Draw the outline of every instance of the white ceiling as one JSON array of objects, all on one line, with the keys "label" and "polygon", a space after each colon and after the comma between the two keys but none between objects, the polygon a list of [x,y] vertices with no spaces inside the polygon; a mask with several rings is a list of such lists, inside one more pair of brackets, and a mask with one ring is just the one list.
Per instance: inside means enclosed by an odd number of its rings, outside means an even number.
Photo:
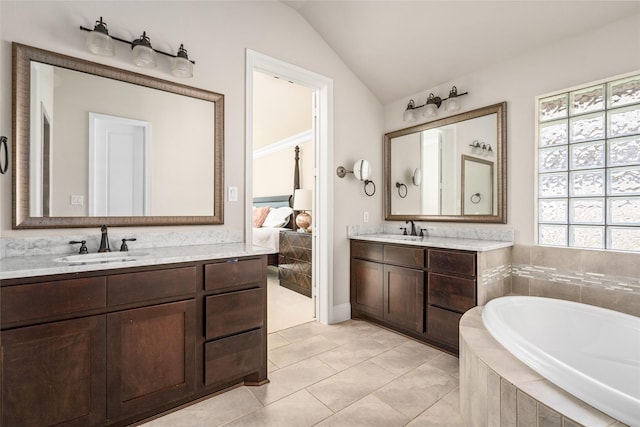
[{"label": "white ceiling", "polygon": [[[451,1],[415,0],[411,1],[389,0],[282,0],[297,11],[337,53],[348,66],[384,105],[471,73],[475,70],[545,46],[556,41],[583,33],[640,12],[640,1]],[[603,60],[601,54],[594,54],[594,60]]]}]

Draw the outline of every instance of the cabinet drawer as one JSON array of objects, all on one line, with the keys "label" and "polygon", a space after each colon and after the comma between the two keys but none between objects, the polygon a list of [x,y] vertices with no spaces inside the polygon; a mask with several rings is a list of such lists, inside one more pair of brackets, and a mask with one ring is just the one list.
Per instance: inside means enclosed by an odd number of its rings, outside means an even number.
[{"label": "cabinet drawer", "polygon": [[196,285],[196,271],[195,267],[180,268],[159,270],[108,276],[107,281],[107,296],[109,306],[141,302],[195,293]]},{"label": "cabinet drawer", "polygon": [[401,246],[389,245],[384,245],[384,261],[388,263],[414,268],[424,268],[424,249]]},{"label": "cabinet drawer", "polygon": [[205,346],[205,354],[204,379],[206,385],[218,384],[240,378],[259,370],[261,367],[263,355],[262,337],[263,331],[260,329],[254,331],[248,332],[206,343]]},{"label": "cabinet drawer", "polygon": [[475,277],[476,273],[476,258],[474,253],[460,252],[448,250],[428,249],[428,269],[433,270],[461,274]]},{"label": "cabinet drawer", "polygon": [[206,330],[205,334],[207,339],[211,339],[249,330],[252,329],[262,327],[264,323],[264,289],[259,288],[244,291],[234,292],[207,297],[205,302],[206,310],[205,326]]},{"label": "cabinet drawer", "polygon": [[205,267],[205,289],[210,290],[221,289],[240,286],[250,284],[260,284],[263,273],[263,259],[249,259],[247,260],[234,260],[220,263],[208,264]]},{"label": "cabinet drawer", "polygon": [[476,305],[476,284],[475,280],[444,275],[433,273],[428,273],[428,303],[463,313]]},{"label": "cabinet drawer", "polygon": [[459,345],[459,322],[462,314],[446,310],[431,306],[428,306],[427,313],[427,333],[430,338],[441,342],[454,349],[458,349]]},{"label": "cabinet drawer", "polygon": [[33,284],[4,287],[0,288],[0,298],[3,326],[11,323],[81,312],[106,307],[105,277],[100,277],[54,281]]},{"label": "cabinet drawer", "polygon": [[383,261],[383,244],[368,243],[360,241],[351,241],[351,257],[356,258],[367,259],[377,261]]}]

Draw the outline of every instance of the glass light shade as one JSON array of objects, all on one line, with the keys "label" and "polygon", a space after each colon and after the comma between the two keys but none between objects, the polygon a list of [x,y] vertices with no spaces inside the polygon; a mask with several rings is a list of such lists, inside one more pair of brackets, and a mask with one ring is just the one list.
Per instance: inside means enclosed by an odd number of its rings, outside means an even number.
[{"label": "glass light shade", "polygon": [[133,48],[132,52],[133,58],[133,63],[137,66],[145,68],[153,68],[157,66],[155,55],[156,55],[152,48],[142,45],[138,45]]},{"label": "glass light shade", "polygon": [[406,109],[403,115],[403,121],[408,122],[412,122],[416,121],[417,118],[414,109]]},{"label": "glass light shade", "polygon": [[424,115],[427,116],[434,116],[437,114],[437,110],[438,108],[436,104],[426,104],[424,108]]},{"label": "glass light shade", "polygon": [[459,101],[458,97],[454,97],[449,99],[446,101],[445,111],[456,111],[460,110],[461,106],[460,99]]},{"label": "glass light shade", "polygon": [[370,165],[368,161],[363,159],[360,159],[355,162],[353,169],[353,173],[358,180],[365,181],[371,176],[371,169]]},{"label": "glass light shade", "polygon": [[188,59],[180,57],[175,57],[177,58],[173,58],[173,62],[171,72],[175,77],[189,78],[193,77],[193,65]]},{"label": "glass light shade", "polygon": [[86,43],[88,48],[93,54],[103,56],[113,56],[115,53],[115,48],[113,40],[109,35],[99,31],[95,30],[90,32],[86,39]]}]

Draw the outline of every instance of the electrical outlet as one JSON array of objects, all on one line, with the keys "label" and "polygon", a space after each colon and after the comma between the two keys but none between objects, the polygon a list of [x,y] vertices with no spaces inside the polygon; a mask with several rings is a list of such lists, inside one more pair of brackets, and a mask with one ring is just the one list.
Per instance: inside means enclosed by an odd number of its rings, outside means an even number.
[{"label": "electrical outlet", "polygon": [[364,211],[363,217],[363,221],[364,223],[368,223],[369,221],[369,213],[368,211]]},{"label": "electrical outlet", "polygon": [[238,188],[234,186],[229,186],[228,189],[228,201],[231,202],[237,202],[238,200]]},{"label": "electrical outlet", "polygon": [[80,205],[80,206],[84,204],[84,197],[81,195],[71,195],[71,205]]}]

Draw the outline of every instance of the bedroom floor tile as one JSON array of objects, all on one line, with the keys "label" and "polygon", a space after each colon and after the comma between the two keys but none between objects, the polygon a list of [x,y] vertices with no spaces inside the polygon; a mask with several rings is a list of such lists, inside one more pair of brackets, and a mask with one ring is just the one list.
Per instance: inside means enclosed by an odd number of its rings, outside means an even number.
[{"label": "bedroom floor tile", "polygon": [[350,320],[337,325],[324,325],[314,322],[306,323],[268,335],[269,383],[259,387],[239,387],[151,421],[143,425],[147,427],[174,426],[178,427],[311,426],[390,426],[453,427],[462,426],[459,404],[458,381],[458,359],[431,347],[364,321]]}]

